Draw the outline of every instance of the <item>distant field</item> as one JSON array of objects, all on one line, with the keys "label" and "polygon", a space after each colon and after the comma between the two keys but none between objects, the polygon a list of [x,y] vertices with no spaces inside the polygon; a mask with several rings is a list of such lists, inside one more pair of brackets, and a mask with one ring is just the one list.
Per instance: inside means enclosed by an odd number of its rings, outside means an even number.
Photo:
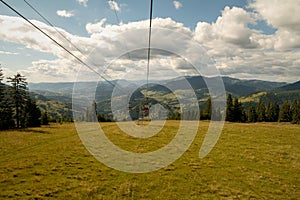
[{"label": "distant field", "polygon": [[[219,140],[215,147],[209,155],[203,159],[198,158],[199,150],[209,123],[200,121],[200,127],[197,137],[187,152],[179,159],[171,165],[154,172],[142,174],[131,174],[110,169],[91,156],[82,144],[76,132],[74,124],[54,124],[40,128],[33,128],[20,131],[0,131],[0,199],[101,199],[252,199],[300,199],[300,125],[276,123],[241,124],[227,123]],[[154,148],[160,148],[171,140],[173,136],[170,132],[176,129],[177,121],[169,121],[162,133],[148,141],[135,140],[120,133],[113,122],[103,124],[104,129],[109,131],[108,135],[111,140],[123,148],[135,151],[148,151]]]}]

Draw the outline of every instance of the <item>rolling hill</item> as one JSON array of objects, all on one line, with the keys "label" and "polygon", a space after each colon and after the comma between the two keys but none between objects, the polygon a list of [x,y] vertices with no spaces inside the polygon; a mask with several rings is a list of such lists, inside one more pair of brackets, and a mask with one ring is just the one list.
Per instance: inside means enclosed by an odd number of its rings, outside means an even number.
[{"label": "rolling hill", "polygon": [[[231,93],[234,97],[238,97],[243,103],[251,102],[249,101],[258,102],[260,98],[264,101],[276,101],[281,104],[284,100],[291,100],[300,99],[300,81],[290,84],[282,82],[273,82],[257,80],[244,80],[228,77],[222,77],[226,92]],[[217,77],[186,76],[158,82],[160,84],[149,84],[148,91],[150,102],[155,103],[159,102],[170,109],[178,109],[178,101],[176,100],[174,94],[167,88],[171,87],[176,88],[177,94],[182,95],[187,95],[184,85],[187,81],[191,86],[195,92],[198,99],[200,107],[204,107],[209,94],[206,84],[206,81],[213,82]],[[30,90],[35,93],[35,98],[42,109],[48,109],[56,118],[59,116],[63,116],[68,117],[72,116],[72,92],[75,83],[33,83],[29,84]],[[98,105],[98,113],[102,113],[111,116],[110,109],[110,100],[113,89],[111,84],[104,82],[94,83],[96,82],[83,82],[79,84],[80,86],[81,96],[77,96],[77,98],[84,98],[86,94],[95,93],[95,98]],[[118,82],[118,84],[127,89],[134,87],[138,84],[140,86],[134,93],[130,100],[130,105],[136,109],[144,98],[146,86],[142,84],[142,81],[136,81],[116,80],[112,82],[114,83]],[[85,101],[82,101],[83,105],[81,106],[86,108]]]}]

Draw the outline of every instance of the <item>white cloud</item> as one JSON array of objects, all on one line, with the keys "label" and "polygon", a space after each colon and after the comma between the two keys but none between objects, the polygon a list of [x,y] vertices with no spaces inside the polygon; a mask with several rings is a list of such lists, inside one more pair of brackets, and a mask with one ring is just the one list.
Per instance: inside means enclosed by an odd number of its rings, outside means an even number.
[{"label": "white cloud", "polygon": [[228,51],[233,46],[244,48],[253,48],[257,47],[258,43],[252,39],[258,32],[249,28],[247,24],[253,24],[256,22],[251,15],[247,12],[241,8],[233,7],[234,8],[225,7],[222,12],[222,16],[218,17],[215,23],[209,24],[205,22],[199,22],[196,27],[195,32],[195,39],[204,44],[212,48],[217,46],[227,48],[229,48]]},{"label": "white cloud", "polygon": [[119,12],[121,11],[121,9],[117,2],[116,2],[113,0],[109,0],[108,2],[111,10],[115,10]]},{"label": "white cloud", "polygon": [[59,10],[56,11],[58,12],[56,12],[58,16],[64,17],[68,18],[74,16],[74,11]]},{"label": "white cloud", "polygon": [[81,66],[77,63],[67,59],[59,59],[55,60],[41,60],[32,62],[32,66],[25,70],[21,70],[20,73],[21,73],[27,77],[32,81],[33,80],[36,82],[48,82],[63,81],[61,80],[68,81],[75,81],[77,71],[80,67]]},{"label": "white cloud", "polygon": [[270,25],[277,29],[281,29],[281,28],[300,31],[300,12],[299,14],[300,7],[300,3],[299,1],[291,0],[280,1],[268,0],[252,0],[250,4],[250,7],[254,9],[258,12],[261,17]]},{"label": "white cloud", "polygon": [[5,55],[17,55],[20,53],[6,51],[1,51],[0,49],[0,54]]},{"label": "white cloud", "polygon": [[[170,18],[154,18],[153,23],[152,46],[173,52],[181,52],[181,55],[190,55],[196,62],[201,63],[201,57],[195,50],[193,45],[198,44],[189,38],[193,38],[207,49],[208,54],[214,59],[222,74],[239,78],[244,78],[285,81],[295,81],[300,79],[300,51],[296,48],[300,43],[299,33],[296,22],[291,27],[273,19],[263,18],[260,9],[255,8],[256,14],[237,7],[225,7],[221,14],[213,23],[199,22],[194,31]],[[62,29],[58,29],[63,34],[85,53],[84,57],[66,42],[62,44],[67,47],[96,70],[105,73],[108,77],[115,78],[126,77],[137,78],[144,77],[140,69],[145,69],[147,52],[136,47],[148,47],[148,31],[149,21],[145,20],[116,25],[108,24],[105,18],[97,22],[86,24],[86,30],[90,35],[86,37],[75,36]],[[30,81],[73,81],[77,70],[81,67],[87,72],[80,75],[84,79],[89,80],[89,70],[85,68],[64,51],[43,35],[37,31],[20,18],[0,15],[0,37],[3,41],[21,44],[28,48],[55,55],[55,60],[37,60],[24,72]],[[169,52],[154,50],[151,54],[151,78],[175,76],[173,72],[184,73],[190,75],[195,72],[188,69],[187,64],[172,55],[171,60]],[[259,31],[249,27],[249,24],[255,24],[258,19],[269,20],[277,30],[275,34],[266,35]],[[39,21],[31,21],[51,35],[58,36],[53,28]],[[130,49],[135,51],[126,54]],[[166,28],[162,30],[157,28]],[[290,51],[282,51],[286,49]]]},{"label": "white cloud", "polygon": [[[296,28],[300,23],[294,22],[292,27],[287,28],[286,24],[281,20],[270,19],[269,14],[262,18],[257,18],[262,13],[269,12],[270,7],[277,7],[271,4],[261,6],[265,2],[272,2],[256,0],[260,3],[260,11],[256,13],[250,13],[241,8],[231,8],[227,7],[222,11],[222,15],[213,23],[199,22],[196,27],[194,38],[207,48],[209,53],[217,62],[217,66],[221,71],[225,75],[233,76],[237,78],[250,78],[270,80],[274,80],[275,76],[277,80],[284,81],[295,81],[299,79],[300,67],[297,56],[300,54],[297,49],[300,45],[300,38]],[[249,28],[248,24],[255,24],[259,19],[264,19],[274,27],[278,29],[274,35],[266,35],[257,30]],[[298,14],[294,13],[290,18],[297,17]],[[288,16],[281,17],[286,20]],[[294,51],[281,51],[286,49]],[[276,12],[273,10],[274,18]],[[255,7],[256,3],[250,6]]]},{"label": "white cloud", "polygon": [[83,7],[87,7],[88,0],[76,0],[79,4],[85,6]]},{"label": "white cloud", "polygon": [[182,4],[178,1],[173,1],[173,4],[176,10],[180,9],[182,6]]},{"label": "white cloud", "polygon": [[108,19],[104,18],[102,19],[98,22],[94,23],[88,23],[86,26],[86,31],[87,29],[88,33],[92,34],[90,33],[98,33],[103,32],[101,31],[105,28],[103,27],[107,20]]},{"label": "white cloud", "polygon": [[277,30],[275,34],[272,38],[272,48],[280,50],[286,50],[300,47],[300,2],[293,0],[280,1],[268,0],[252,0],[249,7],[254,9],[257,12],[259,17],[264,20],[271,26]]}]

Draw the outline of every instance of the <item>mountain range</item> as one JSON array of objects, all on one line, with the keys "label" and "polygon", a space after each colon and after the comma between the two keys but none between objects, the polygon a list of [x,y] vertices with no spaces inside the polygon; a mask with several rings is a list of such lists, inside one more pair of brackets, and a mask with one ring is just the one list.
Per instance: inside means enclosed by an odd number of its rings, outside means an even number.
[{"label": "mountain range", "polygon": [[[200,107],[204,107],[209,94],[205,81],[214,82],[217,77],[187,76],[167,80],[159,81],[159,84],[148,83],[148,87],[140,81],[115,80],[109,83],[107,82],[81,82],[80,84],[71,82],[63,83],[29,83],[29,88],[32,93],[31,94],[36,100],[41,109],[43,110],[47,109],[50,115],[54,118],[62,117],[65,118],[72,118],[72,95],[74,84],[80,85],[80,89],[82,92],[83,99],[88,94],[92,92],[95,93],[95,100],[98,106],[98,113],[103,113],[107,115],[111,115],[110,110],[110,100],[113,90],[113,84],[117,84],[129,90],[135,90],[135,91],[130,98],[131,106],[134,107],[138,107],[139,101],[145,98],[146,88],[150,98],[150,103],[156,103],[157,101],[164,106],[173,109],[178,109],[178,102],[175,96],[169,88],[176,88],[179,95],[187,95],[188,92],[184,86],[188,82],[194,91],[198,99]],[[257,80],[244,80],[228,77],[222,77],[225,89],[227,93],[231,93],[235,97],[239,98],[241,102],[245,103],[250,102],[258,102],[260,99],[266,102],[270,101],[272,102],[276,101],[280,104],[287,100],[291,101],[300,99],[300,81],[294,83],[276,82]],[[83,100],[82,107],[86,107]],[[76,98],[82,98],[77,96]]]}]

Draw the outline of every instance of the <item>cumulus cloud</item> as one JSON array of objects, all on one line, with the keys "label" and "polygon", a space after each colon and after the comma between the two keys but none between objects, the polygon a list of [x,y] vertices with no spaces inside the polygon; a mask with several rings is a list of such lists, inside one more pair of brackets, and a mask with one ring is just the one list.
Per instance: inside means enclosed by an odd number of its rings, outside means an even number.
[{"label": "cumulus cloud", "polygon": [[206,44],[209,46],[213,47],[217,46],[222,47],[227,47],[225,46],[231,47],[232,45],[243,48],[254,48],[258,46],[257,42],[253,40],[253,36],[259,32],[249,29],[248,24],[252,24],[256,23],[250,13],[246,12],[244,9],[235,7],[232,8],[226,7],[222,12],[222,16],[218,17],[215,23],[210,24],[205,22],[199,22],[196,27],[195,32],[195,39],[202,43]]},{"label": "cumulus cloud", "polygon": [[182,6],[182,4],[178,1],[173,1],[173,4],[176,10],[180,9]]},{"label": "cumulus cloud", "polygon": [[295,48],[299,48],[300,46],[300,2],[292,0],[281,1],[267,0],[252,0],[249,5],[250,8],[254,9],[254,10],[262,20],[264,20],[271,26],[277,30],[275,34],[272,39],[272,47],[279,50],[285,50]]},{"label": "cumulus cloud", "polygon": [[281,29],[281,28],[300,31],[300,15],[299,11],[300,7],[300,3],[299,1],[291,0],[280,1],[268,0],[252,0],[249,6],[257,11],[258,13],[268,24],[277,29]]},{"label": "cumulus cloud", "polygon": [[79,4],[85,6],[83,7],[87,7],[88,0],[76,0]]},{"label": "cumulus cloud", "polygon": [[74,11],[61,10],[57,10],[56,14],[59,16],[69,18],[74,16]]},{"label": "cumulus cloud", "polygon": [[[216,60],[216,65],[224,75],[233,76],[237,78],[250,78],[271,80],[276,76],[278,80],[285,81],[298,79],[295,74],[299,74],[300,68],[297,57],[299,53],[295,48],[299,48],[300,40],[299,34],[297,31],[300,21],[293,21],[291,27],[283,22],[288,18],[297,18],[297,14],[291,10],[292,15],[281,16],[280,20],[275,17],[278,10],[281,5],[273,1],[255,0],[249,6],[256,10],[254,14],[241,8],[233,7],[234,8],[225,7],[220,17],[213,23],[200,22],[196,25],[194,38],[199,42],[207,49],[209,54]],[[276,33],[272,35],[266,35],[259,31],[249,27],[249,23],[255,25],[257,20],[266,20],[268,24],[277,29]],[[294,50],[286,52],[282,50]],[[283,8],[283,11],[287,9]]]},{"label": "cumulus cloud", "polygon": [[99,33],[103,31],[104,27],[103,27],[105,23],[107,20],[108,19],[104,18],[102,19],[98,22],[94,23],[89,23],[86,25],[86,29],[88,33],[92,34],[93,33]]},{"label": "cumulus cloud", "polygon": [[[214,60],[222,75],[226,75],[241,78],[270,80],[291,81],[299,80],[300,72],[300,52],[297,48],[300,40],[296,21],[291,25],[286,25],[278,20],[273,19],[267,14],[263,15],[264,10],[258,6],[262,1],[251,2],[251,7],[255,13],[236,7],[225,7],[216,21],[211,23],[199,22],[194,31],[170,18],[153,18],[152,47],[158,49],[151,51],[151,78],[155,79],[162,78],[168,78],[180,75],[191,75],[196,74],[189,63],[174,54],[175,51],[184,58],[188,57],[198,65],[205,65],[207,59],[200,55],[196,46],[200,43]],[[147,59],[148,31],[149,21],[145,20],[125,23],[117,25],[109,24],[105,18],[97,22],[86,24],[86,29],[90,36],[80,37],[69,33],[63,29],[59,29],[69,40],[82,50],[84,56],[67,43],[63,41],[64,45],[98,72],[104,74],[106,78],[116,79],[121,77],[139,79],[144,76]],[[54,55],[54,60],[35,60],[30,67],[24,71],[30,80],[39,81],[62,81],[73,80],[78,68],[84,69],[80,75],[89,81],[90,73],[94,73],[82,65],[47,38],[19,18],[0,15],[0,38],[5,41],[21,44],[28,48]],[[276,33],[269,35],[250,27],[255,24],[258,20],[266,20],[268,24],[277,29]],[[41,22],[32,20],[38,26],[51,35],[59,37],[53,28]],[[267,9],[272,9],[265,5]]]},{"label": "cumulus cloud", "polygon": [[113,1],[114,0],[109,0],[108,2],[111,10],[114,10],[120,12],[121,10],[121,9],[117,2]]}]

